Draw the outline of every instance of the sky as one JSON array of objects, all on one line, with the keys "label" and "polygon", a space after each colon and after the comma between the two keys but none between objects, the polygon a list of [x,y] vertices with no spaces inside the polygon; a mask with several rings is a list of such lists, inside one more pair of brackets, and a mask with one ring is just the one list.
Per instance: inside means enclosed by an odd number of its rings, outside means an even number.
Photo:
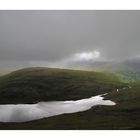
[{"label": "sky", "polygon": [[0,11],[0,68],[12,67],[45,66],[58,66],[76,62],[81,61],[87,62],[88,61],[100,61],[115,60],[120,61],[136,57],[140,57],[140,11],[91,11],[93,10],[83,11],[21,11]]}]

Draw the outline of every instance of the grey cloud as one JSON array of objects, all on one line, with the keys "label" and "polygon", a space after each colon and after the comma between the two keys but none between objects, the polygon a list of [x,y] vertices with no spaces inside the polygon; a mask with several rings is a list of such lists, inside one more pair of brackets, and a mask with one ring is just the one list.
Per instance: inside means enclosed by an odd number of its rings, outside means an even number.
[{"label": "grey cloud", "polygon": [[134,57],[140,54],[140,11],[0,11],[0,67],[6,65],[6,63],[13,65],[13,64],[17,65],[22,64],[25,66],[30,64],[30,61],[44,61],[52,63],[70,57],[74,54],[79,52],[99,50],[102,56],[111,59],[122,60],[127,58]]}]

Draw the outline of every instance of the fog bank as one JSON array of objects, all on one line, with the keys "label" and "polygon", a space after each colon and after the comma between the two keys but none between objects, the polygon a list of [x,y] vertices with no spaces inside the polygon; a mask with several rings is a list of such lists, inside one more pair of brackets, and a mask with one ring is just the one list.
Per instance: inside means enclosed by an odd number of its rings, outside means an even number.
[{"label": "fog bank", "polygon": [[105,98],[100,95],[99,96],[95,96],[90,98],[78,100],[76,101],[62,101],[44,102],[40,102],[36,104],[22,104],[12,105],[14,104],[6,105],[0,105],[0,122],[23,122],[45,118],[62,114],[67,113],[73,113],[87,110],[94,106],[101,105],[115,105],[115,103],[109,100],[102,100]]}]

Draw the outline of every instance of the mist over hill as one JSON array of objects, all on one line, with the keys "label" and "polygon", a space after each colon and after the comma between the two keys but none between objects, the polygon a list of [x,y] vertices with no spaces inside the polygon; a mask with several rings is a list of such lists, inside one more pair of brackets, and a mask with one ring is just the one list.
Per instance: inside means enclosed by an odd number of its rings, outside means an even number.
[{"label": "mist over hill", "polygon": [[103,61],[105,60],[100,61],[96,60],[84,61],[79,61],[72,63],[74,64],[67,65],[68,68],[77,69],[93,71],[106,72],[115,74],[122,78],[123,81],[128,82],[138,80],[140,79],[140,58],[131,58],[133,59],[129,59],[122,61]]}]

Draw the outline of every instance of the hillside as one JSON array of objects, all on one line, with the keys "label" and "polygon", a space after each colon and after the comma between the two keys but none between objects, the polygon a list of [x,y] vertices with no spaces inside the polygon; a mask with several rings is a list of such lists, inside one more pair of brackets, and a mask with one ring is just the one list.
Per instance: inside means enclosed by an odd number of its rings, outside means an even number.
[{"label": "hillside", "polygon": [[140,80],[140,59],[138,58],[136,59],[132,59],[119,62],[115,61],[110,62],[110,61],[103,62],[97,61],[91,61],[87,63],[76,63],[75,65],[71,66],[72,68],[79,69],[95,71],[102,72],[112,73],[116,75],[121,81],[126,83],[133,82],[137,80]]},{"label": "hillside", "polygon": [[140,88],[140,81],[133,83],[132,88],[123,89],[119,91],[119,94],[115,91],[110,93],[106,96],[106,99],[109,99],[118,103],[114,106],[97,106],[92,108],[92,109],[82,112],[75,113],[69,114],[65,114],[48,118],[24,123],[0,123],[0,129],[56,129],[62,129],[60,130],[68,129],[75,130],[73,129],[94,130],[98,130],[96,129],[105,130],[113,130],[113,129],[117,130],[140,129],[140,92],[139,94]]},{"label": "hillside", "polygon": [[13,104],[24,103],[35,103],[41,101],[67,100],[75,100],[89,97],[97,95],[103,93],[115,90],[118,88],[124,87],[124,84],[119,82],[119,80],[115,76],[110,74],[110,75],[97,72],[91,72],[75,70],[57,69],[51,68],[47,68],[38,67],[34,68],[27,68],[15,71],[9,74],[0,77],[0,104],[8,104],[15,103]]}]

